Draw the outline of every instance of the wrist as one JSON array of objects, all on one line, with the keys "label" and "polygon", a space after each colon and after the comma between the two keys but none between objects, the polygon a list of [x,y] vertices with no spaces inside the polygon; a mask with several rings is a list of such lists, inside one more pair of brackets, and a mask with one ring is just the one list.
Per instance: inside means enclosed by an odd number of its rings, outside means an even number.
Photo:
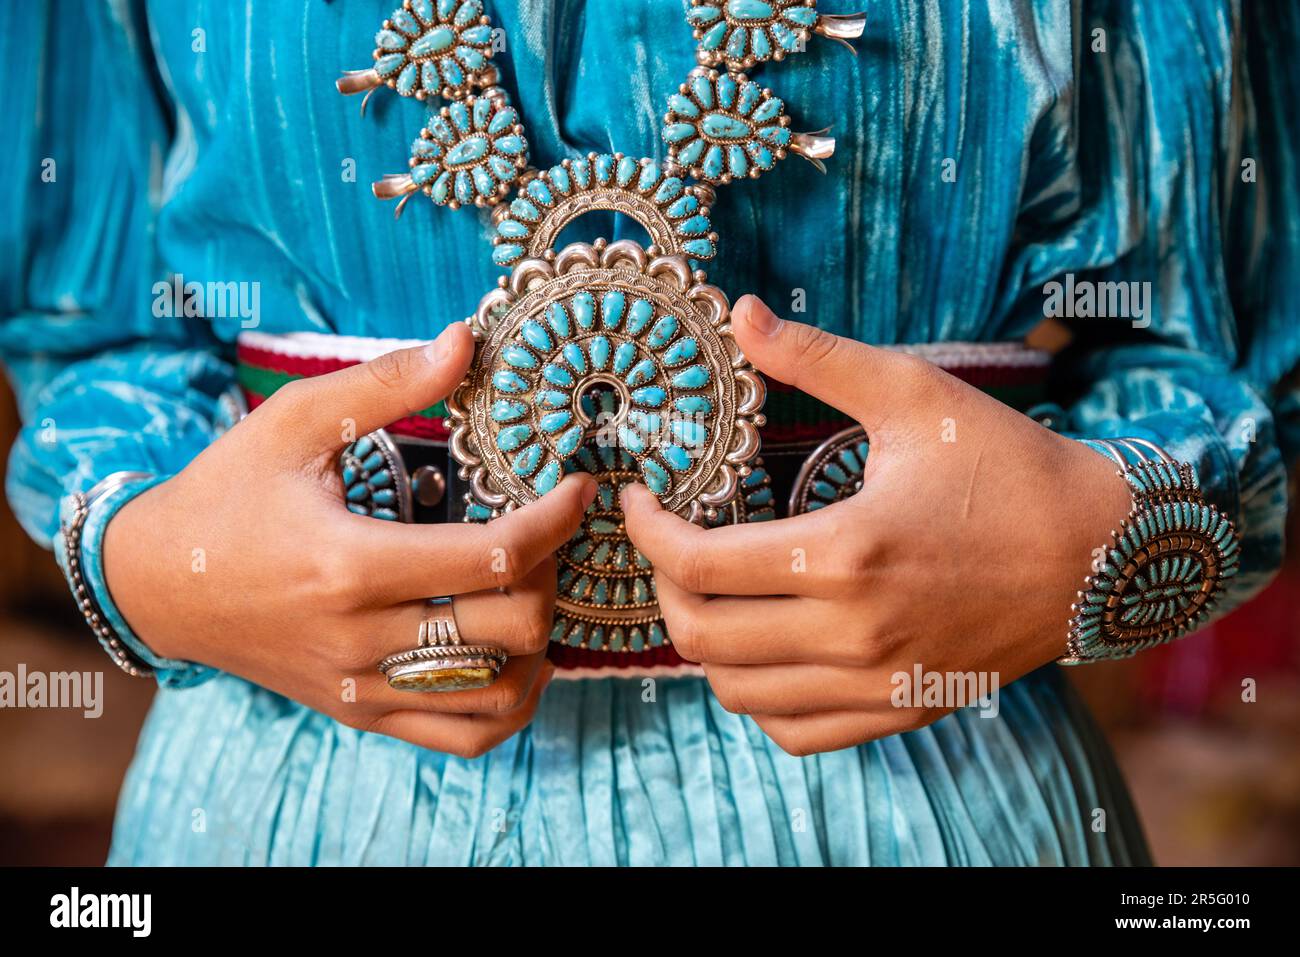
[{"label": "wrist", "polygon": [[185,631],[178,628],[175,636],[151,625],[153,616],[144,612],[156,599],[150,589],[157,582],[151,558],[157,553],[159,531],[165,529],[150,507],[162,493],[163,477],[147,477],[127,484],[92,505],[83,536],[83,565],[86,582],[93,590],[104,617],[127,648],[154,671],[161,685],[181,688],[207,678],[211,670],[190,661],[184,649],[177,647],[174,639]]},{"label": "wrist", "polygon": [[1062,440],[1059,446],[1060,454],[1051,465],[1052,484],[1059,492],[1048,514],[1057,516],[1054,522],[1044,522],[1041,558],[1050,560],[1050,568],[1045,570],[1050,593],[1047,600],[1037,605],[1043,611],[1043,627],[1035,632],[1039,637],[1036,642],[1039,664],[1055,661],[1066,653],[1071,609],[1086,578],[1094,572],[1093,565],[1132,507],[1132,495],[1116,464],[1082,443],[1072,440]]}]

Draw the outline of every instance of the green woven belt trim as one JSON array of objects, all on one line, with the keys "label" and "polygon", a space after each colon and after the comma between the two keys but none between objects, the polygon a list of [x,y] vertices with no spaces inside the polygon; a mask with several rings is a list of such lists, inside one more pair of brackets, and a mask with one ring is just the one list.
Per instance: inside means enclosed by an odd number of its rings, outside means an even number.
[{"label": "green woven belt trim", "polygon": [[[242,363],[238,367],[238,382],[242,388],[255,395],[268,398],[287,383],[303,377],[261,368]],[[413,414],[417,417],[434,419],[447,417],[446,403],[440,402],[424,410]]]}]

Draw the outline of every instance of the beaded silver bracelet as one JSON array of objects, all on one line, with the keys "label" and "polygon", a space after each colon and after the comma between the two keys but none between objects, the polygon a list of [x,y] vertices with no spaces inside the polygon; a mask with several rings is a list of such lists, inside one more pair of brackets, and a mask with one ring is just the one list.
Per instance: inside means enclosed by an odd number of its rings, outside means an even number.
[{"label": "beaded silver bracelet", "polygon": [[1127,657],[1146,648],[1176,639],[1205,621],[1219,601],[1227,581],[1238,572],[1240,542],[1230,521],[1205,501],[1191,465],[1175,461],[1166,451],[1143,439],[1085,440],[1085,443],[1115,460],[1133,495],[1133,506],[1107,546],[1102,546],[1076,602],[1069,622],[1068,653],[1058,663],[1071,664]]},{"label": "beaded silver bracelet", "polygon": [[81,537],[84,526],[93,505],[129,483],[152,478],[151,474],[140,472],[119,472],[106,477],[85,493],[75,493],[71,496],[73,513],[61,526],[66,575],[70,588],[87,623],[105,651],[120,669],[133,677],[146,678],[154,676],[154,669],[140,658],[126,645],[107,620],[83,574],[81,560]]}]

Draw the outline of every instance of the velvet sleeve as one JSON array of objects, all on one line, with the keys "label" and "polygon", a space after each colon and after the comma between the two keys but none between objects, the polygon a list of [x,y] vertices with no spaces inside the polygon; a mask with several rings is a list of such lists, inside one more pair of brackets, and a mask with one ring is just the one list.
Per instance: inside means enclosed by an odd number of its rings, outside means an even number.
[{"label": "velvet sleeve", "polygon": [[[0,238],[0,354],[16,393],[24,426],[8,458],[7,494],[18,519],[34,539],[50,548],[69,497],[120,471],[137,471],[164,478],[181,469],[214,438],[220,398],[232,385],[232,371],[203,322],[178,314],[154,240],[157,217],[173,175],[174,120],[154,60],[142,3],[65,3],[0,5],[0,72],[6,109],[18,119],[0,159]],[[163,683],[188,683],[206,670],[157,658],[130,632],[104,588],[98,545],[103,527],[120,506],[151,483],[139,482],[105,499],[87,522],[82,565],[102,608],[132,649],[154,667]]]}]

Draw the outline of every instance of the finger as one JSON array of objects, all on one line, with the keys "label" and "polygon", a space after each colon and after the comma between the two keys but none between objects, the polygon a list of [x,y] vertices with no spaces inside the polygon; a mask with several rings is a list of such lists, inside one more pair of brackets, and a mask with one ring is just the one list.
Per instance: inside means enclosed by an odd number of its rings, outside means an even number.
[{"label": "finger", "polygon": [[793,596],[710,598],[684,590],[665,575],[656,574],[656,592],[670,640],[680,655],[688,661],[710,664],[751,665],[790,662],[854,666],[862,664],[859,643],[843,640],[842,629],[834,629],[825,604],[819,600]]},{"label": "finger", "polygon": [[409,692],[392,689],[382,675],[375,674],[373,691],[367,694],[367,702],[381,711],[397,709],[443,714],[473,714],[492,715],[509,714],[523,706],[541,675],[546,661],[544,652],[530,655],[512,656],[505,663],[495,681],[485,688],[451,692]]},{"label": "finger", "polygon": [[683,588],[696,594],[829,596],[838,593],[844,563],[832,560],[827,542],[833,538],[835,517],[826,509],[776,521],[704,529],[663,508],[658,499],[643,486],[635,482],[622,490],[621,498],[628,535],[653,566]]},{"label": "finger", "polygon": [[782,715],[753,714],[753,719],[766,734],[786,752],[798,758],[853,747],[915,727],[920,726],[902,718],[900,712],[880,713],[839,711],[814,714]]},{"label": "finger", "polygon": [[912,390],[904,388],[929,364],[916,358],[833,335],[809,325],[777,317],[760,299],[748,294],[737,303],[732,312],[732,329],[739,346],[758,370],[819,399],[852,416],[871,433],[894,412],[909,411]]},{"label": "finger", "polygon": [[896,711],[890,700],[891,684],[861,669],[814,664],[784,664],[754,665],[704,665],[705,675],[718,701],[728,711],[739,714],[794,715],[846,711],[880,713]]},{"label": "finger", "polygon": [[494,645],[513,655],[536,654],[547,650],[552,623],[557,574],[555,560],[548,557],[542,561],[519,582],[504,589],[495,589],[458,595],[452,602],[459,632],[464,643]]},{"label": "finger", "polygon": [[596,483],[585,473],[567,476],[556,488],[538,500],[486,524],[411,525],[378,521],[341,510],[338,516],[350,567],[356,567],[357,589],[367,600],[384,605],[420,598],[439,597],[508,586],[523,580],[539,563],[552,554],[574,534],[596,493]]},{"label": "finger", "polygon": [[295,434],[302,436],[313,452],[335,451],[346,444],[345,435],[364,435],[436,404],[452,392],[463,379],[475,352],[472,333],[465,324],[457,323],[444,330],[432,343],[387,353],[373,360],[324,375],[294,382],[270,398],[266,407],[285,417]]},{"label": "finger", "polygon": [[533,719],[543,692],[553,676],[554,668],[547,662],[540,680],[536,681],[522,705],[513,711],[503,714],[448,715],[409,710],[395,711],[376,718],[368,730],[401,739],[433,751],[452,754],[465,758],[477,758],[522,730]]}]

